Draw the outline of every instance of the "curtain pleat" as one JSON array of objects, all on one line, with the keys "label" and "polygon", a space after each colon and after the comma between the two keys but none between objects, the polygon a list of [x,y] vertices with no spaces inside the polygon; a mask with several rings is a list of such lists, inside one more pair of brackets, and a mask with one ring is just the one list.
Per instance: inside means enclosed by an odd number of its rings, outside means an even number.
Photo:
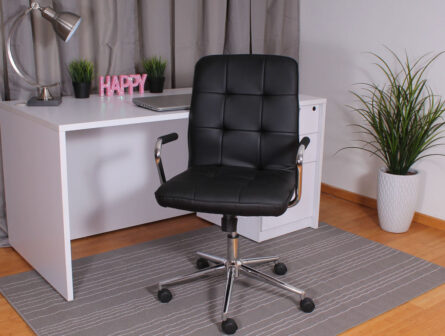
[{"label": "curtain pleat", "polygon": [[251,27],[250,21],[251,17],[250,14],[251,0],[227,0],[226,26],[225,33],[225,40],[224,53],[229,54],[246,54],[250,53],[250,37]]},{"label": "curtain pleat", "polygon": [[299,55],[299,35],[300,31],[299,24],[299,1],[287,0],[256,0],[252,2],[252,53],[279,54],[289,56],[297,60]]},{"label": "curtain pleat", "polygon": [[224,44],[226,12],[226,1],[214,0],[177,0],[175,3],[175,71],[176,87],[192,86],[192,74],[194,66],[198,59],[205,55],[212,54],[221,54],[224,50]]},{"label": "curtain pleat", "polygon": [[[68,69],[68,64],[75,59],[85,59],[93,61],[97,68],[96,53],[97,50],[94,36],[95,34],[95,23],[92,5],[92,1],[88,0],[68,1],[70,0],[59,0],[54,3],[54,9],[57,11],[67,11],[76,13],[82,17],[82,22],[77,31],[72,37],[68,43],[66,43],[60,39],[56,38],[59,51],[60,59],[60,69],[62,88],[62,95],[73,95],[72,81]],[[93,86],[96,81],[93,79]]]},{"label": "curtain pleat", "polygon": [[[4,187],[3,175],[3,171],[2,156],[0,151],[0,241],[3,241],[7,231],[6,219]],[[3,18],[0,14],[0,57],[2,57],[0,64],[0,101],[5,99],[5,79],[7,79],[7,73],[4,71],[7,65],[3,56],[4,54],[4,29]],[[0,13],[3,13],[3,7],[2,0],[0,0]],[[1,146],[1,137],[0,139],[0,148]],[[1,242],[0,246],[2,246]]]},{"label": "curtain pleat", "polygon": [[299,47],[299,1],[288,0],[274,1],[269,0],[266,16],[265,35],[265,41],[264,52],[272,54],[283,54],[298,59]]},{"label": "curtain pleat", "polygon": [[171,40],[172,30],[172,6],[175,4],[169,0],[139,0],[140,32],[139,36],[140,56],[138,63],[138,69],[141,73],[143,70],[140,64],[143,58],[157,56],[161,57],[167,61],[167,66],[165,74],[166,79],[165,84],[167,88],[171,88],[172,66]]},{"label": "curtain pleat", "polygon": [[[5,63],[6,59],[4,56],[4,51],[5,53],[4,46],[5,45],[4,38],[4,29],[3,18],[1,14],[0,16],[0,101],[5,99],[5,79],[7,82],[7,74],[5,71],[6,65],[7,67],[6,61]],[[2,0],[0,0],[0,13],[3,13],[3,7]]]}]

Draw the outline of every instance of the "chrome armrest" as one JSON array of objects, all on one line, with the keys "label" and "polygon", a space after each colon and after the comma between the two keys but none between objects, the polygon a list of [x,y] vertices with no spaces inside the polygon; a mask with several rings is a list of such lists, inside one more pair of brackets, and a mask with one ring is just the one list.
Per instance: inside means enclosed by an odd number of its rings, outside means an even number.
[{"label": "chrome armrest", "polygon": [[171,133],[166,135],[165,135],[158,138],[155,145],[154,155],[159,177],[161,184],[165,183],[166,181],[165,175],[162,163],[161,155],[162,145],[174,141],[178,139],[178,134],[176,133]]},{"label": "chrome armrest", "polygon": [[297,152],[296,163],[296,167],[298,175],[298,180],[297,178],[293,199],[289,202],[288,207],[292,207],[294,206],[300,201],[302,193],[303,165],[303,159],[304,153],[308,146],[310,142],[310,140],[308,137],[304,137],[300,142]]}]

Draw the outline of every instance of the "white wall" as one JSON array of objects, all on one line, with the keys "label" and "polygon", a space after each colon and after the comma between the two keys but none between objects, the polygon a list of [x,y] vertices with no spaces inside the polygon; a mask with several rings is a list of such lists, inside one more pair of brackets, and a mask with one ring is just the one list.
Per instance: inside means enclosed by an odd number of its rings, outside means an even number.
[{"label": "white wall", "polygon": [[[328,98],[323,176],[323,182],[350,191],[375,198],[376,194],[377,169],[384,164],[361,150],[345,150],[335,154],[340,149],[354,144],[352,140],[357,138],[349,124],[359,118],[345,106],[354,103],[354,99],[348,90],[354,89],[353,84],[366,81],[382,79],[376,67],[371,64],[376,60],[365,52],[372,51],[389,58],[383,46],[384,44],[402,55],[405,50],[414,58],[429,52],[436,53],[445,49],[445,0],[301,0],[300,92]],[[445,220],[445,157],[434,157],[420,162],[416,167],[422,174],[423,188],[418,207],[419,212]],[[436,93],[445,97],[445,54],[430,69],[427,75],[431,86]],[[440,150],[445,154],[445,146]]]}]

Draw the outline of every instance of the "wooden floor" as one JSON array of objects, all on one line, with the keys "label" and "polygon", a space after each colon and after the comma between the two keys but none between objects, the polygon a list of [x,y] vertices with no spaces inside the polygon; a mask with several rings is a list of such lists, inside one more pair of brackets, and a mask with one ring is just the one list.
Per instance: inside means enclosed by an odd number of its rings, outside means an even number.
[{"label": "wooden floor", "polygon": [[[383,232],[378,226],[377,215],[375,210],[342,200],[326,194],[322,194],[320,216],[320,220],[340,228],[435,263],[445,267],[445,231],[414,223],[409,232],[404,234],[392,234]],[[394,309],[345,332],[343,336],[362,335],[395,335],[445,335],[445,285],[441,286]],[[72,242],[73,259],[79,258],[150,240],[207,226],[207,222],[191,215],[177,218],[77,240]],[[0,294],[0,336],[12,335],[35,335]],[[0,248],[0,276],[8,275],[30,270],[30,266],[17,254],[10,248]]]}]

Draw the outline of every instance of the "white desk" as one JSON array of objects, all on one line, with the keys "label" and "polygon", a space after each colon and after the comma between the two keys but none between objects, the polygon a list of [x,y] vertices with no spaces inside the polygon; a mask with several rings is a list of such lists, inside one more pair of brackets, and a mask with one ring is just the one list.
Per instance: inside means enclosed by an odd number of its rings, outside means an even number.
[{"label": "white desk", "polygon": [[[158,136],[177,131],[181,140],[164,146],[163,156],[167,177],[173,176],[186,168],[188,156],[186,139],[188,111],[179,111],[159,113],[133,106],[130,96],[121,97],[101,97],[94,95],[87,99],[64,98],[60,107],[31,107],[15,102],[0,102],[0,118],[9,239],[12,246],[58,291],[68,300],[73,300],[71,253],[70,240],[91,235],[185,214],[187,212],[159,207],[153,193],[159,185],[153,154],[155,142]],[[191,92],[191,88],[176,90],[166,90],[166,94]]]},{"label": "white desk", "polygon": [[[159,183],[153,156],[154,144],[158,136],[173,132],[179,133],[179,140],[163,147],[163,158],[167,179],[187,168],[187,135],[188,111],[181,111],[157,113],[134,106],[130,96],[121,97],[101,97],[94,95],[87,99],[76,99],[65,96],[60,107],[30,107],[14,102],[0,102],[0,118],[8,225],[10,244],[67,300],[74,299],[72,279],[71,248],[70,240],[91,235],[181,215],[187,212],[159,207],[154,199],[154,193]],[[324,117],[324,100],[300,95],[301,104],[311,110],[313,103],[322,107],[322,118],[309,113],[303,114],[300,124],[312,129],[316,125],[317,133]],[[318,175],[318,189],[308,200],[312,213],[318,212],[319,180]],[[313,174],[319,174],[321,167],[321,134],[314,152],[318,162]],[[191,89],[166,90],[164,94],[189,93]],[[271,219],[279,222],[280,217]]]}]

